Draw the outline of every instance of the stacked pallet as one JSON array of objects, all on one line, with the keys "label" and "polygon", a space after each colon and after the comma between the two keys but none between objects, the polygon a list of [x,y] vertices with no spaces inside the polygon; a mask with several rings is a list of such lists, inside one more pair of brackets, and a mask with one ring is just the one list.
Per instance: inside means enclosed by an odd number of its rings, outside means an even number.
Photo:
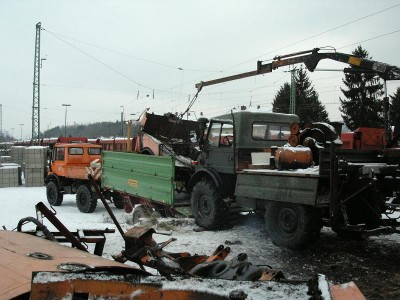
[{"label": "stacked pallet", "polygon": [[3,163],[13,163],[13,158],[10,156],[1,156],[0,159],[0,164]]},{"label": "stacked pallet", "polygon": [[24,160],[24,149],[27,147],[23,146],[12,146],[11,149],[11,156],[13,160],[14,163],[19,164],[22,168],[22,169],[24,168],[23,164]]},{"label": "stacked pallet", "polygon": [[11,154],[11,149],[0,149],[0,157],[3,156],[10,156]]},{"label": "stacked pallet", "polygon": [[25,187],[36,187],[43,186],[47,163],[47,147],[37,146],[32,146],[24,149],[24,156],[25,178]]},{"label": "stacked pallet", "polygon": [[11,163],[7,163],[3,164],[0,164],[0,188],[11,187],[18,187],[18,186],[21,182],[21,168],[19,165]]}]

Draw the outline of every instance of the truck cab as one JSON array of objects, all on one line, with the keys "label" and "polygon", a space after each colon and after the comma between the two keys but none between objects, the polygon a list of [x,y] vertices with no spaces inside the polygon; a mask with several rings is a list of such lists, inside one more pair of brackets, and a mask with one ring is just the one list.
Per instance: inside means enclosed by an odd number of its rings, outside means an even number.
[{"label": "truck cab", "polygon": [[234,199],[236,194],[236,187],[237,177],[242,170],[254,167],[259,164],[268,165],[272,147],[286,145],[290,136],[290,128],[291,124],[300,122],[298,116],[289,114],[242,111],[216,117],[211,119],[205,136],[200,139],[201,150],[198,156],[195,170],[188,187],[192,189],[191,202],[192,210],[198,225],[207,229],[220,228],[227,202],[223,199]]},{"label": "truck cab", "polygon": [[80,211],[88,213],[94,211],[97,205],[97,198],[94,192],[92,191],[87,178],[88,173],[87,168],[92,168],[94,171],[94,177],[98,182],[100,178],[101,154],[102,146],[88,143],[58,143],[53,146],[50,161],[48,174],[45,180],[47,198],[50,205],[57,206],[62,204],[64,194],[76,194],[77,205]]},{"label": "truck cab", "polygon": [[62,143],[56,144],[53,148],[51,158],[49,175],[52,174],[63,177],[73,179],[78,179],[87,180],[87,174],[86,167],[89,167],[91,163],[95,161],[101,164],[101,146],[87,143],[78,144],[69,144]]},{"label": "truck cab", "polygon": [[201,174],[210,173],[218,173],[222,181],[227,177],[231,180],[235,180],[235,176],[237,172],[263,162],[268,165],[271,154],[271,148],[275,146],[282,146],[287,143],[290,136],[290,127],[292,123],[299,123],[299,117],[295,115],[287,114],[259,112],[241,111],[219,116],[211,119],[206,134],[201,143],[201,152],[198,157],[197,161],[196,172],[194,179]]}]

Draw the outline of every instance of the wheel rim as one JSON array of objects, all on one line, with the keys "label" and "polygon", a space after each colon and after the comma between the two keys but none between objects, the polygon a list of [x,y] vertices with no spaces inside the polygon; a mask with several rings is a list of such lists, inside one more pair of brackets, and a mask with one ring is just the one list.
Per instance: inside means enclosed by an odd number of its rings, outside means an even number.
[{"label": "wheel rim", "polygon": [[48,193],[50,200],[55,200],[56,198],[56,192],[54,188],[52,186],[48,191]]},{"label": "wheel rim", "polygon": [[86,205],[88,201],[88,197],[84,194],[82,194],[81,196],[80,194],[79,201],[82,206],[86,206]]},{"label": "wheel rim", "polygon": [[139,222],[140,220],[140,218],[144,218],[146,216],[144,211],[140,208],[135,208],[133,215],[133,224],[135,224]]},{"label": "wheel rim", "polygon": [[206,215],[206,216],[210,215],[211,210],[209,198],[207,196],[203,195],[202,195],[199,201],[199,203],[198,208],[201,215]]},{"label": "wheel rim", "polygon": [[288,235],[293,233],[296,231],[298,223],[297,215],[295,211],[290,208],[286,207],[279,211],[279,212],[277,216],[277,222],[279,230],[283,233]]}]

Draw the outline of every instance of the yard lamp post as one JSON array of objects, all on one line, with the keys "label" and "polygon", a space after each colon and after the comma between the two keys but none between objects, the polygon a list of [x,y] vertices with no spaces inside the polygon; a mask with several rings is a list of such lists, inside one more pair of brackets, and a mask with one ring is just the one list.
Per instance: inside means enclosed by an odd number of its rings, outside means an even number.
[{"label": "yard lamp post", "polygon": [[22,140],[22,126],[25,124],[18,124],[20,125],[21,137],[21,142]]},{"label": "yard lamp post", "polygon": [[121,136],[124,137],[124,106],[119,106],[122,108],[121,117]]},{"label": "yard lamp post", "polygon": [[62,106],[65,106],[65,126],[64,130],[65,128],[64,135],[66,138],[66,126],[67,122],[66,124],[67,116],[67,108],[72,105],[69,104],[62,104]]}]

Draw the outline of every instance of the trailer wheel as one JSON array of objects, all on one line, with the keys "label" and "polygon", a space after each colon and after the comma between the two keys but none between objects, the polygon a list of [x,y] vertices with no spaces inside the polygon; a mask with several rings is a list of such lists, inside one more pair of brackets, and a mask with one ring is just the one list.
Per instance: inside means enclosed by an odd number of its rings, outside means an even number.
[{"label": "trailer wheel", "polygon": [[145,218],[150,217],[150,213],[149,212],[143,205],[139,205],[134,208],[132,219],[134,225],[135,224],[139,223],[139,222],[141,218]]},{"label": "trailer wheel", "polygon": [[63,200],[63,194],[61,193],[59,188],[56,182],[55,181],[51,181],[47,183],[46,187],[46,191],[47,199],[50,205],[53,206],[58,206],[62,204]]},{"label": "trailer wheel", "polygon": [[210,180],[206,180],[204,181],[200,181],[194,186],[191,197],[191,206],[195,220],[197,225],[206,229],[211,230],[221,227],[223,218],[224,208],[223,202],[221,198],[220,194],[217,188],[214,183]]},{"label": "trailer wheel", "polygon": [[121,209],[125,208],[124,207],[124,202],[120,194],[115,192],[113,192],[112,195],[113,202],[116,208]]},{"label": "trailer wheel", "polygon": [[321,218],[318,210],[313,207],[297,204],[270,201],[272,202],[267,203],[265,217],[267,231],[273,243],[290,249],[300,249],[317,240],[319,237],[322,226]]},{"label": "trailer wheel", "polygon": [[76,195],[76,200],[77,206],[81,212],[86,213],[91,213],[95,211],[97,204],[97,198],[96,198],[88,187],[84,185],[80,185],[78,189]]}]

